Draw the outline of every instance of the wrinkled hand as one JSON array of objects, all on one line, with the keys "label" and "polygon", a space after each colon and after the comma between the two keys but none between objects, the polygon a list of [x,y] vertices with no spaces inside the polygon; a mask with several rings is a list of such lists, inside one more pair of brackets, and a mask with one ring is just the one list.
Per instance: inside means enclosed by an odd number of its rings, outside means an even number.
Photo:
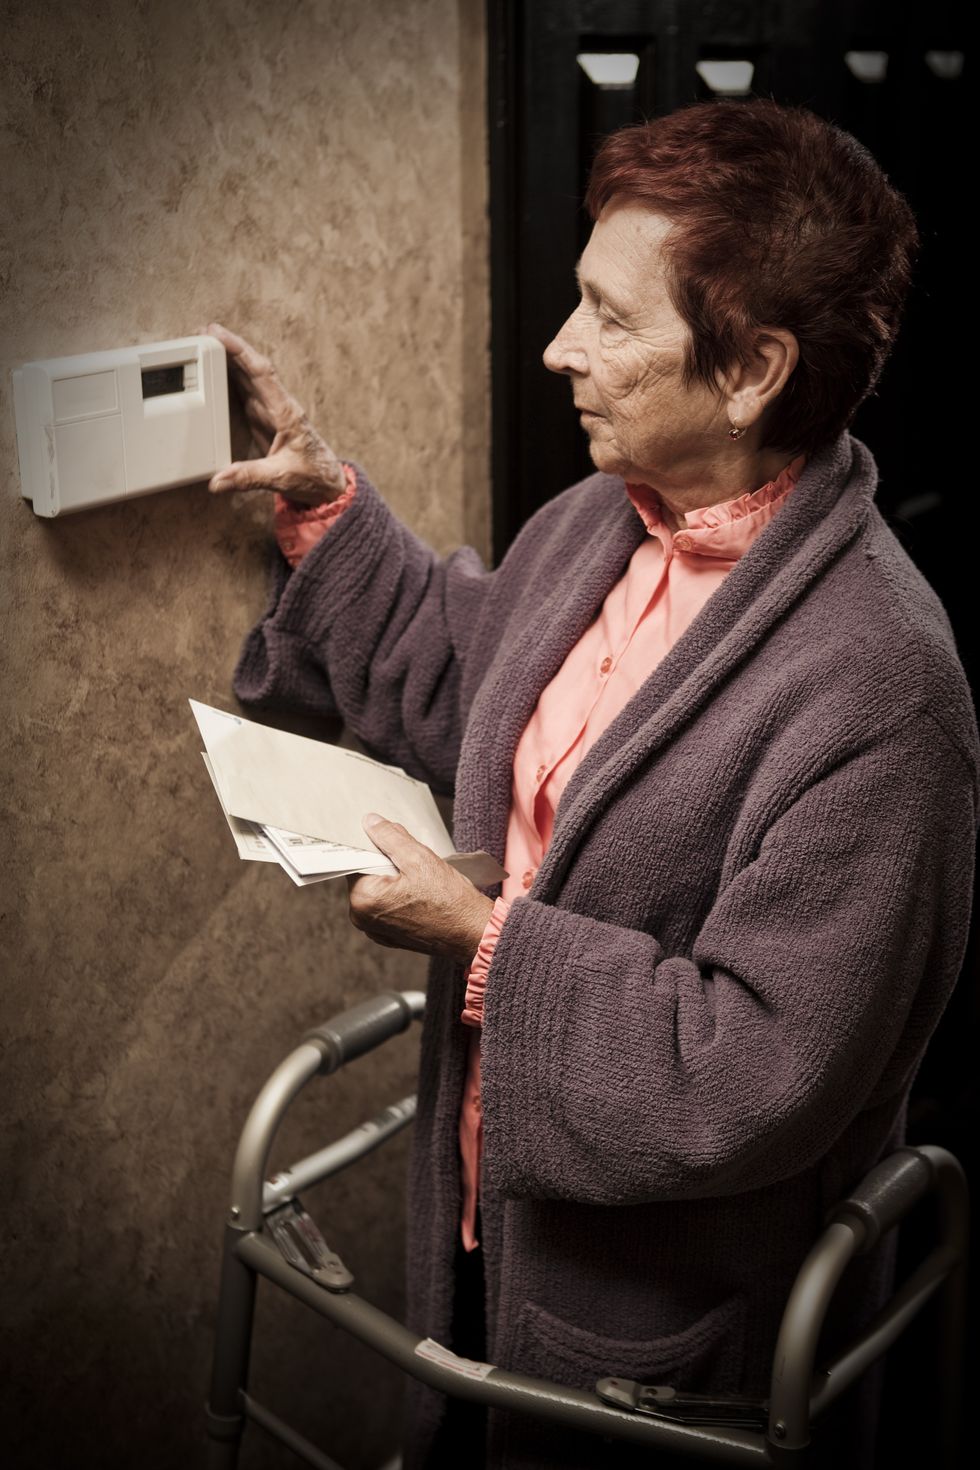
[{"label": "wrinkled hand", "polygon": [[207,330],[225,346],[232,379],[239,393],[252,436],[262,458],[239,461],[215,473],[207,487],[214,492],[248,489],[274,490],[306,506],[333,501],[345,490],[345,473],[338,458],[313,427],[299,403],[285,390],[272,363],[242,338],[215,322]]},{"label": "wrinkled hand", "polygon": [[385,946],[448,956],[468,965],[475,956],[494,902],[428,848],[414,839],[403,826],[369,813],[363,824],[372,841],[400,869],[397,876],[364,875],[348,878],[351,922],[372,940]]}]

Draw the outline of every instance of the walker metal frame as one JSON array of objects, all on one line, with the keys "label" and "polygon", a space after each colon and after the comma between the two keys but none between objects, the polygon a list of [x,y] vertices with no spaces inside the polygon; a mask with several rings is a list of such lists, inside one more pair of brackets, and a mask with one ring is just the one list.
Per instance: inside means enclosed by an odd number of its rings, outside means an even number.
[{"label": "walker metal frame", "polygon": [[[802,1265],[789,1295],[775,1346],[769,1398],[756,1403],[724,1395],[713,1398],[612,1378],[599,1379],[594,1392],[576,1389],[485,1364],[477,1366],[417,1334],[352,1291],[353,1278],[298,1205],[298,1193],[341,1171],[401,1131],[415,1116],[415,1096],[406,1097],[339,1140],[265,1181],[274,1135],[290,1105],[313,1076],[330,1074],[408,1028],[424,1012],[424,992],[385,992],[312,1030],[271,1074],[249,1113],[236,1152],[224,1246],[211,1388],[207,1414],[211,1470],[235,1470],[245,1423],[255,1421],[316,1470],[339,1470],[337,1463],[248,1394],[247,1383],[257,1278],[264,1277],[422,1382],[444,1393],[649,1448],[653,1466],[659,1451],[690,1455],[693,1461],[741,1466],[803,1466],[810,1448],[812,1424],[898,1337],[930,1298],[941,1292],[941,1352],[935,1464],[954,1467],[957,1453],[961,1364],[965,1337],[968,1194],[964,1172],[954,1156],[940,1147],[902,1148],[877,1165],[838,1207]],[[926,1193],[938,1195],[939,1241],[869,1325],[840,1355],[817,1371],[816,1352],[826,1313],[845,1268],[854,1257],[872,1250]]]}]

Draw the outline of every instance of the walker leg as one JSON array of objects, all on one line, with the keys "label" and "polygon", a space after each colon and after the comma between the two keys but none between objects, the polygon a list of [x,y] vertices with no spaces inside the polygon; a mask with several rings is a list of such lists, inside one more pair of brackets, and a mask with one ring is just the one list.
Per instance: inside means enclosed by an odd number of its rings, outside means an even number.
[{"label": "walker leg", "polygon": [[245,1418],[241,1397],[247,1385],[256,1288],[256,1274],[236,1256],[235,1249],[242,1232],[229,1224],[225,1231],[210,1395],[207,1408],[207,1429],[210,1440],[208,1470],[236,1470]]},{"label": "walker leg", "polygon": [[943,1470],[954,1470],[965,1462],[962,1457],[966,1452],[966,1438],[963,1414],[963,1397],[962,1388],[966,1359],[967,1294],[965,1261],[962,1257],[959,1266],[948,1274],[938,1306],[942,1335],[939,1368],[939,1403],[938,1466]]},{"label": "walker leg", "polygon": [[963,1390],[967,1352],[967,1266],[970,1244],[970,1197],[966,1175],[960,1162],[945,1149],[923,1144],[917,1151],[929,1161],[939,1186],[938,1197],[941,1238],[956,1264],[946,1277],[938,1307],[942,1335],[939,1359],[938,1404],[938,1426],[934,1441],[938,1456],[936,1463],[943,1470],[955,1470],[965,1462],[967,1436],[964,1412]]}]

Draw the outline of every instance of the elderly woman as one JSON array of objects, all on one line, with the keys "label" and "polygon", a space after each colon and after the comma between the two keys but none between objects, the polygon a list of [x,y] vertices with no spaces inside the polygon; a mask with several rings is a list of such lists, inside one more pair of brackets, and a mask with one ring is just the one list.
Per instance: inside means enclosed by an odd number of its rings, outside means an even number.
[{"label": "elderly woman", "polygon": [[[980,754],[969,692],[943,608],[874,508],[875,462],[846,427],[879,376],[897,329],[917,233],[908,207],[857,141],[810,113],[761,102],[702,104],[609,137],[596,157],[586,201],[595,226],[578,268],[581,301],[545,352],[545,366],[568,377],[598,472],[540,509],[493,573],[467,548],[442,562],[395,519],[362,471],[335,458],[257,352],[220,326],[264,458],[231,465],[210,487],[276,490],[280,560],[271,609],[247,640],[234,681],[240,699],[337,715],[377,754],[455,795],[455,841],[499,855],[510,874],[498,895],[481,893],[400,828],[376,819],[368,830],[400,875],[352,882],[351,920],[374,940],[432,954],[410,1192],[410,1323],[470,1356],[586,1388],[602,1375],[764,1395],[780,1305],[829,1205],[901,1137],[908,1088],[960,968],[969,917]],[[632,1452],[491,1414],[485,1452],[494,1467],[633,1465]],[[473,1411],[416,1387],[406,1466],[479,1463],[484,1431]],[[873,1310],[889,1266],[882,1255],[853,1271],[835,1338]]]}]

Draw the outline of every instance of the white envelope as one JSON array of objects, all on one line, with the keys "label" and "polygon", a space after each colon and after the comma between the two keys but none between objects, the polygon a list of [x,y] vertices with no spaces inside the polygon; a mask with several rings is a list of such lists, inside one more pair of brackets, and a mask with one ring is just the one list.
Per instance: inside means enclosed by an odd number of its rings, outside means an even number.
[{"label": "white envelope", "polygon": [[[360,753],[280,731],[191,700],[190,704],[207,750],[206,763],[243,857],[253,855],[243,850],[242,833],[234,819],[261,825],[273,854],[296,881],[307,882],[348,872],[396,872],[363,830],[362,817],[372,811],[399,824],[478,885],[489,886],[507,874],[488,853],[457,854],[429,787],[394,766],[382,764]],[[308,839],[310,843],[296,843],[297,836]],[[317,855],[316,842],[325,844]]]},{"label": "white envelope", "polygon": [[377,851],[363,829],[362,816],[371,811],[401,824],[416,838],[444,857],[454,852],[453,843],[428,787],[394,767],[383,765],[362,754],[255,723],[190,700],[223,801],[229,813],[240,818],[373,853]]}]

